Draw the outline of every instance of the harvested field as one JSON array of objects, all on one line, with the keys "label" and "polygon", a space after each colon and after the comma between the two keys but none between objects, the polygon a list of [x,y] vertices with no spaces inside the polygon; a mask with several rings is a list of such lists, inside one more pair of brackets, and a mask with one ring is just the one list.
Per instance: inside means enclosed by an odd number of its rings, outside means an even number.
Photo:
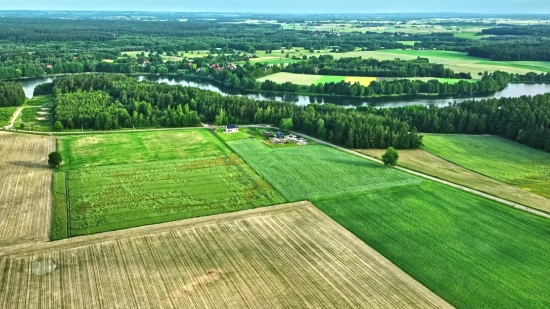
[{"label": "harvested field", "polygon": [[51,206],[51,190],[52,172],[47,163],[47,157],[50,152],[55,151],[55,138],[13,134],[0,132],[0,246],[19,243],[27,241],[47,241],[49,233],[49,222]]},{"label": "harvested field", "polygon": [[305,85],[309,86],[312,84],[316,84],[318,80],[322,77],[321,75],[305,74],[297,74],[284,72],[280,72],[265,77],[259,78],[258,81],[261,82],[268,80],[281,84],[287,82],[291,82],[295,84],[301,85]]},{"label": "harvested field", "polygon": [[0,308],[262,308],[450,308],[449,304],[421,285],[357,238],[308,203],[302,202],[237,213],[194,219],[154,226],[54,242],[0,259]]}]

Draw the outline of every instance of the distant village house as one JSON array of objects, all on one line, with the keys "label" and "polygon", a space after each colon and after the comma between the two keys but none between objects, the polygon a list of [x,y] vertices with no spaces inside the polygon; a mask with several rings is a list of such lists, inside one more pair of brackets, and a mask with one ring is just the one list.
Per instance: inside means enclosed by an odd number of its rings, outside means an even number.
[{"label": "distant village house", "polygon": [[226,125],[224,133],[237,133],[238,131],[238,125],[234,124],[229,124],[227,125]]}]

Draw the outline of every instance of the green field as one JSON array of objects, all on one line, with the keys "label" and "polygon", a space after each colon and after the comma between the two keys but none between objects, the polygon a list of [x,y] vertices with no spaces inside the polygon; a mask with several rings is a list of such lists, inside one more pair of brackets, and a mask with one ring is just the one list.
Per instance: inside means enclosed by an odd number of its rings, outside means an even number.
[{"label": "green field", "polygon": [[547,219],[534,216],[443,185],[427,182],[424,186],[401,187],[313,201],[316,206],[434,292],[458,308],[550,308],[550,259],[546,258],[550,255],[550,226]]},{"label": "green field", "polygon": [[347,77],[343,76],[320,76],[320,78],[314,83],[316,84],[323,83],[321,84],[333,82],[337,83],[342,81]]},{"label": "green field", "polygon": [[550,181],[550,154],[500,137],[494,136],[450,135],[434,135],[430,134],[424,136],[423,141],[425,150],[449,161],[479,173],[507,183],[517,185],[547,181]]},{"label": "green field", "polygon": [[550,255],[549,226],[546,220],[470,194],[447,186],[420,179],[325,146],[308,146],[283,149],[271,149],[256,139],[244,139],[227,142],[234,150],[289,200],[308,199],[327,214],[429,288],[458,308],[513,308],[522,307],[541,308],[550,306],[550,291],[546,288],[550,282],[550,260],[542,258]]},{"label": "green field", "polygon": [[332,196],[396,186],[417,185],[421,183],[422,179],[399,172],[388,168],[322,145],[311,145],[300,147],[294,147],[274,149],[267,146],[257,139],[247,139],[231,141],[227,144],[248,163],[263,176],[289,201],[294,201]]},{"label": "green field", "polygon": [[54,176],[54,204],[51,239],[55,239],[96,233],[213,214],[222,213],[282,203],[286,200],[222,142],[207,130],[184,130],[177,131],[127,133],[67,137],[62,140],[62,153],[68,162]]},{"label": "green field", "polygon": [[5,126],[9,124],[12,116],[16,109],[16,107],[0,107],[0,126]]}]

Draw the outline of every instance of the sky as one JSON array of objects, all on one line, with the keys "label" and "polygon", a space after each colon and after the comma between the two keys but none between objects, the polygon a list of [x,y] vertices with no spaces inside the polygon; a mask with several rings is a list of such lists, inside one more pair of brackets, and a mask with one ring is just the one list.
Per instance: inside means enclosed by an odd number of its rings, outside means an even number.
[{"label": "sky", "polygon": [[550,0],[545,0],[337,0],[208,0],[203,1],[189,0],[96,0],[86,1],[64,0],[22,0],[18,1],[8,0],[0,0],[0,10],[101,10],[164,11],[232,12],[293,13],[420,13],[443,12],[495,14],[512,14],[523,13],[550,14]]}]

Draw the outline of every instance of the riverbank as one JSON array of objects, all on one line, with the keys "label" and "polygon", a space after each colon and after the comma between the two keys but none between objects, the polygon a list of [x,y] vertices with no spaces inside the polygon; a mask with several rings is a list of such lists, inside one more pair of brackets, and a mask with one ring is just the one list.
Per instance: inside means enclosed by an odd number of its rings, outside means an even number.
[{"label": "riverbank", "polygon": [[[500,91],[478,95],[416,95],[367,98],[349,97],[325,95],[307,95],[300,93],[277,93],[267,92],[259,90],[255,91],[243,90],[225,87],[220,82],[214,82],[209,79],[195,75],[189,76],[174,75],[130,74],[138,80],[147,80],[160,83],[164,82],[173,85],[179,85],[199,88],[204,90],[208,90],[225,95],[237,95],[246,97],[257,100],[270,100],[292,102],[298,105],[307,105],[312,103],[323,104],[333,104],[350,108],[354,108],[360,106],[368,106],[380,108],[385,107],[394,107],[416,105],[428,105],[446,106],[450,103],[474,99],[478,100],[483,99],[507,97],[532,96],[550,92],[550,85],[546,84],[532,83],[510,83],[507,87]],[[26,95],[31,99],[35,87],[39,84],[53,81],[54,77],[46,77],[42,78],[28,79],[18,81],[23,85]]]}]

